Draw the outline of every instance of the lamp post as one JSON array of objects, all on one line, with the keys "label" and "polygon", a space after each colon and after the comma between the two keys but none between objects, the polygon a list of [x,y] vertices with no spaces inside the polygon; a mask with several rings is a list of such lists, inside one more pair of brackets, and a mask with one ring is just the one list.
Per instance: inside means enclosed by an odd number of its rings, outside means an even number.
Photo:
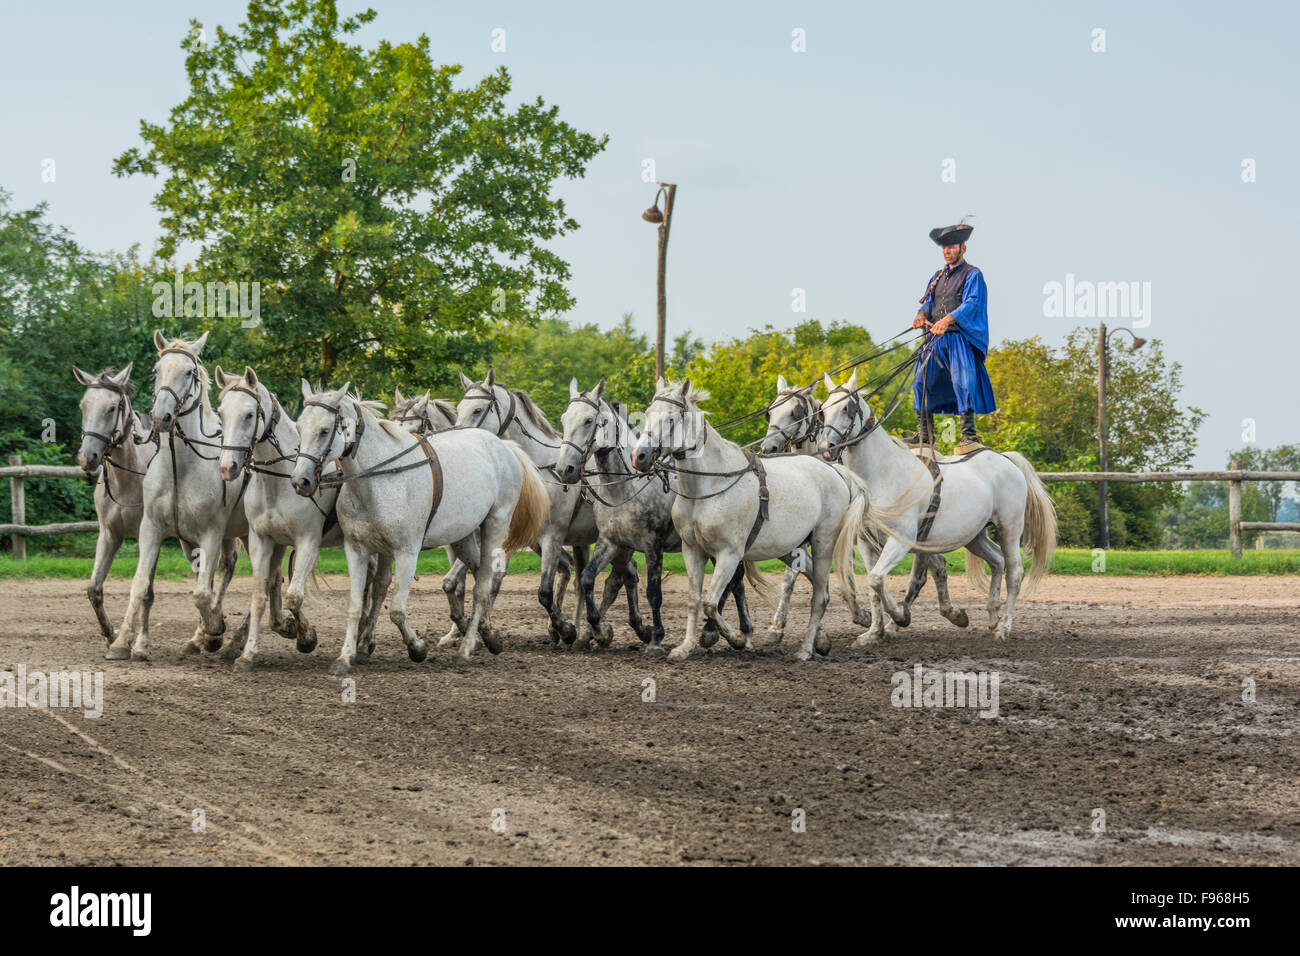
[{"label": "lamp post", "polygon": [[[656,372],[656,377],[663,377],[665,369],[666,303],[665,277],[666,273],[666,255],[675,195],[676,185],[661,182],[653,205],[642,213],[642,218],[649,222],[658,224],[657,295]],[[660,196],[664,198],[664,207],[662,212],[659,207]]]},{"label": "lamp post", "polygon": [[[1108,332],[1106,325],[1103,321],[1099,327],[1098,350],[1098,414],[1099,436],[1099,471],[1108,472],[1108,436],[1106,394],[1109,374],[1108,347],[1109,336],[1122,331],[1132,335],[1134,349],[1142,348],[1146,341],[1127,328],[1119,327]],[[1101,479],[1098,483],[1099,493],[1099,517],[1100,547],[1106,550],[1110,547],[1107,482]]]}]

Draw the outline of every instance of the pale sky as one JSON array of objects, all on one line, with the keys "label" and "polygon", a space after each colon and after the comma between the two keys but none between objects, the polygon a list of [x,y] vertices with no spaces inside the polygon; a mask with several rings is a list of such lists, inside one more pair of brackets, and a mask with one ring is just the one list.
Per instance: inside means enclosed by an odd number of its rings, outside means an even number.
[{"label": "pale sky", "polygon": [[[1149,282],[1149,328],[1184,369],[1185,401],[1208,410],[1195,466],[1221,467],[1227,449],[1242,446],[1242,419],[1255,419],[1261,446],[1300,441],[1295,359],[1300,353],[1300,313],[1284,295],[1297,279],[1286,257],[1300,209],[1296,39],[1300,15],[1291,3],[896,4],[783,2],[622,4],[553,2],[460,4],[373,0],[380,17],[360,37],[405,41],[427,32],[437,60],[463,64],[467,79],[507,66],[518,98],[541,96],[579,129],[611,136],[586,178],[561,188],[582,229],[554,245],[573,267],[571,320],[610,326],[630,310],[641,328],[653,331],[655,230],[639,218],[655,190],[641,179],[643,160],[654,159],[658,178],[680,184],[668,266],[670,336],[687,329],[707,339],[813,318],[852,321],[885,339],[909,323],[926,279],[941,260],[927,230],[974,214],[968,258],[986,272],[993,341],[1039,334],[1053,344],[1087,319],[1045,315],[1046,283]],[[190,17],[233,28],[244,16],[243,2],[4,2],[0,56],[0,182],[20,209],[48,199],[51,217],[91,250],[151,248],[159,233],[151,179],[112,177],[111,159],[137,142],[138,120],[161,121],[186,92],[181,41]],[[791,311],[794,289],[806,290],[807,312]],[[506,52],[492,52],[492,31],[505,30]],[[40,178],[46,158],[57,161],[55,182]],[[792,51],[794,30],[805,31],[806,52]],[[1242,182],[1245,160],[1253,160],[1255,182]],[[1104,30],[1105,52],[1093,52],[1096,29]]]}]

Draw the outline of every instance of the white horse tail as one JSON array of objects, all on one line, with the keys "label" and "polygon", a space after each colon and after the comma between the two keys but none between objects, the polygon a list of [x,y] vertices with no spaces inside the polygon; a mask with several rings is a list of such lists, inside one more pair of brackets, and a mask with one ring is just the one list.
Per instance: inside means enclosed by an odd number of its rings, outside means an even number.
[{"label": "white horse tail", "polygon": [[537,467],[520,446],[512,441],[504,441],[505,445],[509,448],[519,462],[522,472],[522,482],[518,501],[502,548],[508,553],[532,546],[549,519],[550,499]]},{"label": "white horse tail", "polygon": [[842,596],[856,618],[859,613],[854,576],[855,546],[859,537],[869,531],[870,525],[867,515],[869,500],[867,487],[860,477],[842,465],[834,465],[849,487],[851,500],[837,527],[833,556]]},{"label": "white horse tail", "polygon": [[1024,580],[1020,596],[1028,596],[1050,569],[1057,543],[1057,522],[1054,503],[1031,463],[1017,452],[1008,452],[1003,454],[1014,463],[1024,476],[1028,485],[1024,533],[1022,540],[1023,547],[1032,554],[1032,564]]},{"label": "white horse tail", "polygon": [[743,562],[745,580],[757,596],[770,605],[775,592],[775,589],[768,577],[760,572],[756,562],[752,561]]}]

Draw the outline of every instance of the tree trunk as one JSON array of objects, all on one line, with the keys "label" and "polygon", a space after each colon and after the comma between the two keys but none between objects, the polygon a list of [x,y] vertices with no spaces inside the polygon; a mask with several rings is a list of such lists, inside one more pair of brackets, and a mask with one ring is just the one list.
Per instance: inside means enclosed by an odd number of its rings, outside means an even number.
[{"label": "tree trunk", "polygon": [[321,366],[320,388],[324,388],[329,384],[337,365],[338,355],[337,349],[330,340],[324,338],[321,342],[320,354]]}]

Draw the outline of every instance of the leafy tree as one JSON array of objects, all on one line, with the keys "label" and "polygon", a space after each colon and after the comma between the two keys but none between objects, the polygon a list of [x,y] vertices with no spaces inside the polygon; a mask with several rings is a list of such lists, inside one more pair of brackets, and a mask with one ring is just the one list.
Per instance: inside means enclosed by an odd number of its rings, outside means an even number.
[{"label": "leafy tree", "polygon": [[166,232],[158,253],[169,260],[182,242],[198,244],[201,279],[260,282],[262,324],[230,333],[282,389],[300,373],[327,383],[344,377],[375,391],[412,378],[449,383],[456,367],[481,359],[488,339],[504,325],[569,308],[568,265],[544,244],[578,227],[551,189],[558,179],[578,177],[607,141],[569,127],[540,98],[509,109],[510,79],[504,68],[468,87],[455,84],[461,67],[432,63],[427,35],[412,43],[381,42],[369,50],[347,39],[377,16],[372,9],[341,19],[334,0],[252,0],[244,23],[203,43],[197,21],[184,43],[190,94],[161,125],[141,121],[142,146],[125,150],[114,163],[115,174],[165,176],[154,200]]}]

